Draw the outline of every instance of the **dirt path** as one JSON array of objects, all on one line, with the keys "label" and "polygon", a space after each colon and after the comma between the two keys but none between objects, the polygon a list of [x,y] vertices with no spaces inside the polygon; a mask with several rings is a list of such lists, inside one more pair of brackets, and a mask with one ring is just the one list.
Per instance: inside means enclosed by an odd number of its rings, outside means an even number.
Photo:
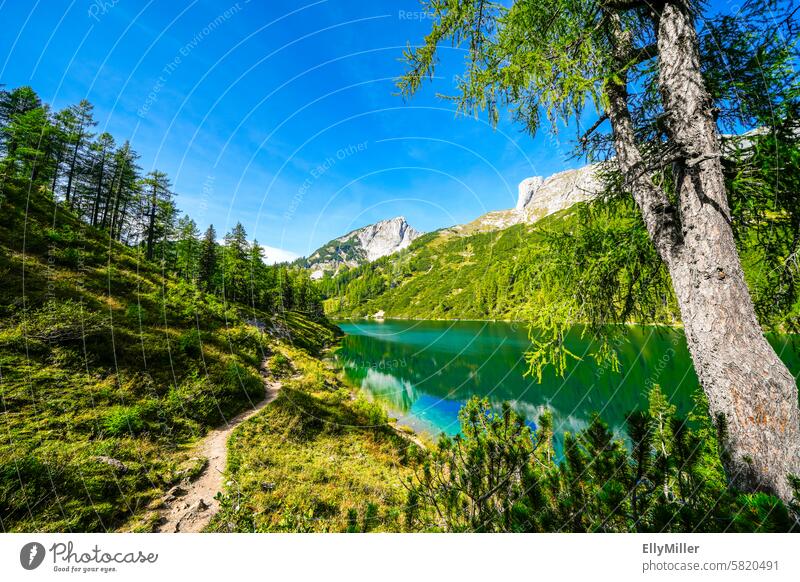
[{"label": "dirt path", "polygon": [[213,497],[222,489],[224,472],[227,464],[227,442],[233,430],[240,424],[255,415],[265,406],[275,399],[281,386],[279,382],[268,380],[262,364],[262,373],[266,389],[265,398],[253,407],[213,430],[197,445],[196,456],[208,458],[208,463],[199,477],[190,483],[176,486],[167,494],[162,512],[163,520],[157,531],[166,533],[183,532],[200,532],[209,522],[211,517],[219,510],[218,503]]}]

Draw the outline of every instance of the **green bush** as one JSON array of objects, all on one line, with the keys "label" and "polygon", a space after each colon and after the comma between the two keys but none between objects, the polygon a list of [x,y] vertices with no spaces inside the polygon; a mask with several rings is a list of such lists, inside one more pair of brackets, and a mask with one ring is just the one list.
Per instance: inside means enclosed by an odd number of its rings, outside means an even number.
[{"label": "green bush", "polygon": [[126,320],[138,325],[139,322],[146,322],[148,318],[147,312],[142,306],[139,302],[135,303],[131,303],[126,307],[125,316]]},{"label": "green bush", "polygon": [[103,424],[103,428],[106,434],[116,437],[126,435],[132,436],[142,432],[145,426],[145,422],[142,416],[142,409],[138,406],[120,406],[111,408],[105,417]]},{"label": "green bush", "polygon": [[219,403],[207,378],[192,375],[170,390],[166,398],[166,405],[169,411],[169,415],[173,417],[185,417],[207,426],[214,426],[220,421],[219,408]]},{"label": "green bush", "polygon": [[268,368],[269,370],[275,377],[282,378],[289,376],[292,372],[292,368],[291,361],[283,354],[279,352],[274,355],[269,359]]},{"label": "green bush", "polygon": [[[473,398],[460,410],[461,434],[452,438],[443,435],[435,449],[427,452],[413,478],[407,482],[406,524],[411,529],[490,532],[724,532],[788,532],[795,526],[785,505],[777,498],[764,493],[744,494],[728,486],[722,466],[716,428],[705,413],[694,412],[688,419],[675,418],[675,411],[657,386],[650,392],[650,409],[629,414],[627,426],[631,447],[630,451],[596,414],[587,428],[576,434],[565,433],[563,461],[556,456],[553,442],[552,417],[548,411],[539,418],[535,431],[506,404],[501,411],[494,410],[486,399]],[[695,410],[707,410],[707,404],[699,400]]]},{"label": "green bush", "polygon": [[381,426],[388,424],[388,417],[385,411],[380,405],[365,398],[362,393],[359,395],[352,405],[354,411],[365,425],[370,426]]},{"label": "green bush", "polygon": [[191,329],[182,333],[178,341],[179,348],[185,355],[191,358],[198,358],[201,354],[201,340],[199,331],[196,329]]}]

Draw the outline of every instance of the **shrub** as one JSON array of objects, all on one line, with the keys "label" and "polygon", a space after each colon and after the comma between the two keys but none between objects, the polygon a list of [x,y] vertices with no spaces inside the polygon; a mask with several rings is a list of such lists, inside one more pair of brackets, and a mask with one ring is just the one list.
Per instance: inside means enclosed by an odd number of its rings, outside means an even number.
[{"label": "shrub", "polygon": [[142,417],[142,409],[138,406],[118,406],[111,409],[107,414],[103,423],[103,427],[106,433],[111,436],[135,435],[141,432],[145,428],[145,423]]},{"label": "shrub", "polygon": [[166,398],[166,405],[170,412],[170,416],[185,417],[207,426],[214,426],[220,419],[219,404],[206,377],[200,378],[193,375],[186,379],[178,386],[171,389]]},{"label": "shrub", "polygon": [[199,331],[196,328],[184,331],[179,338],[178,343],[179,349],[187,356],[191,358],[198,358],[201,354],[201,340]]},{"label": "shrub", "polygon": [[351,406],[362,422],[368,426],[381,426],[388,424],[388,417],[384,409],[378,404],[367,399],[361,393]]},{"label": "shrub", "polygon": [[286,377],[292,373],[292,365],[290,360],[282,353],[278,352],[270,358],[268,365],[270,372],[275,376],[281,378]]},{"label": "shrub", "polygon": [[125,317],[128,321],[132,322],[138,325],[139,322],[146,322],[148,319],[147,313],[143,307],[140,303],[131,303],[126,307]]},{"label": "shrub", "polygon": [[[441,438],[435,450],[426,453],[416,473],[408,482],[406,518],[408,528],[441,529],[448,531],[564,531],[581,532],[790,531],[794,524],[781,500],[765,493],[743,494],[726,486],[715,429],[707,414],[694,413],[687,419],[676,419],[673,408],[656,385],[651,392],[649,410],[629,414],[627,432],[632,445],[630,452],[596,414],[587,428],[575,435],[565,434],[563,461],[554,455],[552,418],[547,412],[539,419],[536,432],[506,404],[500,413],[493,410],[487,400],[471,399],[459,413],[462,436]],[[694,410],[707,410],[701,403]]]},{"label": "shrub", "polygon": [[85,339],[91,337],[100,335],[107,330],[109,325],[108,318],[103,314],[81,303],[70,300],[60,301],[51,301],[39,310],[28,312],[18,326],[18,331],[31,338],[50,343],[66,343]]},{"label": "shrub", "polygon": [[224,373],[224,380],[228,390],[225,391],[229,394],[241,394],[242,388],[246,394],[251,397],[260,397],[263,393],[264,389],[261,377],[255,371],[235,362],[230,362],[226,367]]}]

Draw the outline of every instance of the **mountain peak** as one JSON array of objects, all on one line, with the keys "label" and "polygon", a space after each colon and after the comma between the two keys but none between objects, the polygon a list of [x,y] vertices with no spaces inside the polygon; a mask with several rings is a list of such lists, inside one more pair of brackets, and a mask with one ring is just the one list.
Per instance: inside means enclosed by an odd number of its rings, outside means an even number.
[{"label": "mountain peak", "polygon": [[393,217],[354,230],[325,244],[309,256],[304,263],[312,271],[311,278],[321,278],[325,272],[336,272],[343,266],[355,266],[370,262],[408,247],[414,239],[418,238],[422,233],[409,225],[404,216]]}]

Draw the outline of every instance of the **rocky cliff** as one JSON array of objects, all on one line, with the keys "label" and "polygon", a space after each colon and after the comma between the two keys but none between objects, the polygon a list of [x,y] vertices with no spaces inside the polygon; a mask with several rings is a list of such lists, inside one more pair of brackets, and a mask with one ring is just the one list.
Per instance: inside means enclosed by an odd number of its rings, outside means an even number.
[{"label": "rocky cliff", "polygon": [[335,273],[343,266],[356,266],[396,252],[409,246],[411,242],[422,234],[407,223],[404,217],[400,216],[363,227],[350,232],[329,242],[318,249],[303,261],[304,265],[311,270],[311,278],[320,278],[327,272]]},{"label": "rocky cliff", "polygon": [[602,183],[598,176],[599,165],[595,164],[576,169],[563,171],[545,178],[538,176],[524,179],[518,186],[518,199],[515,209],[493,211],[483,215],[470,223],[454,227],[450,230],[464,234],[500,230],[521,223],[532,223],[544,217],[569,207],[579,202],[585,202],[598,196],[602,189]]}]

